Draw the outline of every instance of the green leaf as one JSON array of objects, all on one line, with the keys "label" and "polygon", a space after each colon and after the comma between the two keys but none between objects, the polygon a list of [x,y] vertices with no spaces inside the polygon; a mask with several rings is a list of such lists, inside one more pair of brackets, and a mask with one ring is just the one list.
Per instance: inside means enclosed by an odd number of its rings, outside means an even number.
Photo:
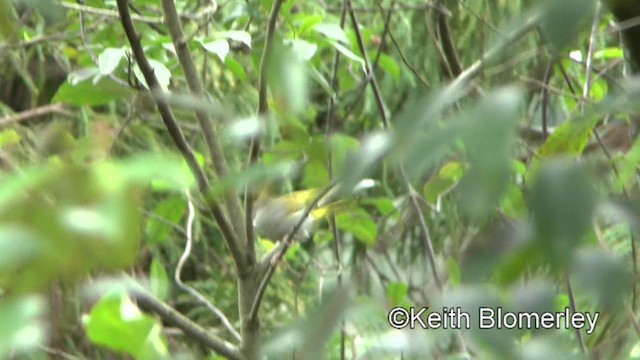
[{"label": "green leaf", "polygon": [[390,56],[384,53],[381,53],[379,59],[379,63],[378,63],[380,67],[386,74],[390,74],[396,82],[400,82],[400,68],[395,60]]},{"label": "green leaf", "polygon": [[150,289],[152,294],[156,297],[161,300],[167,300],[169,293],[169,278],[165,269],[162,263],[158,260],[155,257],[152,261],[150,269]]},{"label": "green leaf", "polygon": [[[172,75],[168,68],[161,62],[153,59],[148,59],[149,64],[151,67],[161,89],[168,92],[168,88],[170,81]],[[149,87],[144,76],[140,68],[136,64],[133,68],[134,74],[138,80],[142,84],[147,88]]]},{"label": "green leaf", "polygon": [[365,211],[361,209],[356,209],[356,210],[338,214],[336,218],[338,228],[342,231],[353,234],[359,241],[368,246],[372,246],[376,243],[378,234],[376,222],[372,220],[369,214]]},{"label": "green leaf", "polygon": [[165,341],[162,335],[160,322],[141,312],[133,302],[124,294],[108,294],[103,297],[92,309],[90,314],[83,319],[89,339],[95,344],[104,346],[112,350],[133,356],[137,359],[160,359],[167,358],[168,353]]},{"label": "green leaf", "polygon": [[174,225],[180,228],[180,224],[178,223],[185,213],[186,209],[186,199],[176,196],[174,196],[163,200],[154,207],[153,212],[156,216],[150,216],[147,221],[146,232],[149,243],[153,244],[167,241],[170,233],[174,230]]},{"label": "green leaf", "polygon": [[[0,0],[0,33],[3,39],[9,40],[16,35],[16,18],[11,4],[11,0]],[[18,39],[17,38],[10,41],[13,42]]]},{"label": "green leaf", "polygon": [[594,58],[595,59],[610,60],[619,59],[623,59],[624,57],[624,53],[621,47],[609,47],[607,48],[595,51],[593,56]]},{"label": "green leaf", "polygon": [[368,197],[359,201],[360,204],[365,205],[370,205],[375,207],[382,215],[387,216],[396,210],[396,208],[393,202],[390,198],[384,197]]},{"label": "green leaf", "polygon": [[392,282],[387,285],[386,293],[387,298],[393,307],[399,306],[405,299],[408,293],[408,285],[403,282]]},{"label": "green leaf", "polygon": [[447,163],[440,169],[438,173],[426,182],[423,188],[423,194],[427,202],[432,206],[436,206],[439,198],[449,192],[458,183],[464,172],[464,166],[458,162],[453,161]]},{"label": "green leaf", "polygon": [[0,148],[7,146],[15,145],[16,144],[20,142],[21,138],[19,134],[14,130],[13,129],[9,129],[1,132],[0,133]]},{"label": "green leaf", "polygon": [[164,91],[168,91],[168,87],[170,83],[171,77],[172,75],[170,71],[162,62],[152,59],[148,59],[149,63],[153,69],[153,72],[157,79],[160,86]]},{"label": "green leaf", "polygon": [[564,154],[571,155],[578,155],[583,151],[591,136],[594,128],[601,119],[597,116],[588,116],[567,121],[563,123],[557,128],[554,131],[540,149],[539,155],[545,157],[552,155]]},{"label": "green leaf", "polygon": [[329,39],[334,40],[340,42],[344,44],[349,44],[349,41],[344,31],[338,24],[328,23],[322,23],[313,27],[314,30],[324,35]]},{"label": "green leaf", "polygon": [[349,49],[342,45],[336,42],[333,42],[332,45],[334,47],[341,53],[348,58],[360,64],[364,73],[366,73],[367,72],[364,60],[359,56],[350,51]]},{"label": "green leaf", "polygon": [[120,85],[107,78],[104,78],[95,83],[84,81],[74,85],[69,82],[65,82],[58,90],[53,99],[53,102],[70,104],[80,106],[90,106],[105,105],[117,100],[125,99],[129,99],[134,95],[131,90]]},{"label": "green leaf", "polygon": [[448,257],[446,261],[447,275],[448,273],[449,282],[454,286],[460,285],[461,281],[461,275],[460,266],[457,260],[452,257]]},{"label": "green leaf", "polygon": [[232,57],[226,57],[225,60],[225,67],[236,77],[238,81],[242,82],[246,81],[247,77],[246,72],[243,65],[235,59]]}]

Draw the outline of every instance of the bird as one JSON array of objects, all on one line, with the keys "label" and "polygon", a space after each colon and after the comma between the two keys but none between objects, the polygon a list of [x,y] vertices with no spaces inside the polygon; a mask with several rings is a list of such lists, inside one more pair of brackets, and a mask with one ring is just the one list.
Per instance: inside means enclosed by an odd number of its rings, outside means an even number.
[{"label": "bird", "polygon": [[[260,194],[256,200],[254,208],[253,226],[259,237],[275,241],[282,240],[289,234],[304,215],[313,201],[321,193],[322,188],[307,189],[295,191],[279,196],[270,196],[269,191],[265,189]],[[350,202],[344,199],[337,200],[330,190],[307,215],[292,238],[296,241],[307,241],[312,237],[314,230],[320,221],[328,215],[347,206]],[[354,188],[354,192],[374,186],[375,182],[370,179],[364,179]]]}]

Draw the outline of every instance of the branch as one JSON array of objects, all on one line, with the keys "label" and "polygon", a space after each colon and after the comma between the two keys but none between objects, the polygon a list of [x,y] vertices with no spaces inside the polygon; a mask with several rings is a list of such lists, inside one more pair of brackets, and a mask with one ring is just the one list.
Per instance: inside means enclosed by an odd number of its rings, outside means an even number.
[{"label": "branch", "polygon": [[381,116],[384,127],[387,128],[389,124],[388,119],[388,115],[386,106],[383,101],[380,88],[375,76],[374,77],[373,69],[370,62],[359,27],[357,19],[350,0],[347,0],[348,4],[348,11],[356,37],[357,43],[364,60],[367,71],[367,75],[370,79],[371,84],[378,109]]},{"label": "branch", "polygon": [[49,104],[51,105],[46,105],[7,116],[0,118],[0,128],[1,128],[20,122],[52,113],[56,113],[62,115],[71,117],[73,114],[66,110],[62,104]]},{"label": "branch", "polygon": [[[81,4],[77,4],[63,1],[59,5],[64,8],[77,11],[82,11],[90,14],[107,17],[119,17],[119,12],[107,9],[94,7]],[[215,3],[196,13],[188,14],[182,14],[181,17],[188,20],[198,20],[200,19],[216,13],[218,9],[217,5]],[[152,17],[133,14],[131,16],[133,21],[157,25],[163,25],[164,21],[162,17]]]},{"label": "branch", "polygon": [[[338,286],[342,286],[343,281],[342,274],[341,237],[336,222],[336,216],[334,212],[329,215],[329,222],[334,241],[334,253],[336,262],[337,278]],[[333,129],[335,102],[335,96],[329,96],[327,105],[326,126],[325,133],[328,140],[333,134]],[[331,88],[336,96],[338,92],[338,73],[341,55],[340,51],[335,51],[332,67],[331,84]],[[340,358],[345,359],[346,341],[346,333],[345,320],[342,318],[340,333]],[[333,179],[333,149],[330,141],[327,150],[327,162],[329,178]],[[346,14],[348,6],[348,0],[343,0],[341,5],[340,22],[340,28],[344,30],[346,19]],[[297,310],[297,304],[298,286],[296,289],[296,312]],[[387,29],[388,21],[385,25],[385,30]],[[300,284],[303,279],[301,275]]]},{"label": "branch", "polygon": [[[259,70],[258,91],[259,95],[257,112],[259,117],[268,115],[267,82],[267,75],[269,59],[271,55],[273,47],[273,41],[277,18],[283,1],[281,0],[274,0],[267,25],[265,43],[260,61]],[[255,245],[253,223],[253,216],[254,196],[248,185],[245,189],[245,202],[244,206],[245,216],[245,228],[249,255],[255,263]],[[260,152],[260,139],[254,136],[251,141],[249,156],[249,164],[255,163],[258,159]]]},{"label": "branch", "polygon": [[141,44],[140,39],[136,32],[127,6],[128,0],[117,0],[118,8],[124,30],[131,46],[137,63],[146,80],[163,122],[174,143],[182,155],[195,177],[200,191],[207,201],[208,209],[216,221],[238,268],[243,268],[239,265],[244,264],[244,258],[240,249],[237,245],[235,234],[224,214],[220,208],[215,202],[208,198],[209,183],[202,169],[198,163],[191,148],[187,142],[167,102],[167,98],[160,86],[151,66],[148,61]]},{"label": "branch", "polygon": [[200,343],[207,348],[212,350],[218,354],[230,359],[242,359],[237,347],[221,338],[207,331],[203,328],[183,315],[167,304],[159,300],[145,290],[139,289],[135,294],[135,298],[138,304],[145,308],[150,310],[159,316],[162,320],[179,328],[192,338]]},{"label": "branch", "polygon": [[[166,25],[168,29],[181,66],[184,71],[187,84],[191,93],[195,98],[203,101],[207,101],[201,82],[185,37],[183,32],[178,14],[173,0],[162,0],[162,4]],[[215,129],[213,126],[208,112],[198,106],[195,111],[198,122],[207,144],[216,174],[220,178],[227,176],[229,172],[227,163],[225,158]],[[226,191],[224,195],[225,202],[229,210],[231,222],[238,237],[232,240],[237,244],[233,245],[241,248],[241,239],[245,238],[242,213],[239,201],[234,191]],[[242,273],[246,271],[246,268],[244,265],[240,267]],[[247,263],[246,256],[240,264]]]},{"label": "branch", "polygon": [[435,12],[436,22],[436,35],[442,49],[443,59],[449,74],[452,78],[458,76],[462,71],[462,67],[451,31],[448,17],[451,15],[445,7],[442,0],[437,0],[437,6],[444,10]]}]

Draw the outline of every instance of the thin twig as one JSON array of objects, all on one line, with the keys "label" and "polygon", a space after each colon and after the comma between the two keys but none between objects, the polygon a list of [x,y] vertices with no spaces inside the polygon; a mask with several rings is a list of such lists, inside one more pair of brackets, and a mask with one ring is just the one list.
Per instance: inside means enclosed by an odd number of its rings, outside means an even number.
[{"label": "thin twig", "polygon": [[[571,310],[573,313],[577,313],[577,308],[575,303],[575,299],[571,283],[569,276],[565,276],[565,280],[567,288],[567,292],[569,299]],[[587,353],[587,348],[584,339],[583,335],[580,328],[576,327],[575,330],[578,341],[579,342],[582,354],[586,357],[588,352]]]},{"label": "thin twig", "polygon": [[193,238],[193,227],[195,216],[195,209],[188,191],[186,193],[188,208],[188,216],[186,226],[186,242],[184,250],[177,264],[174,276],[174,280],[179,287],[193,296],[215,314],[219,318],[222,323],[233,336],[236,340],[241,341],[241,337],[221,310],[216,307],[194,288],[184,283],[181,278],[182,270],[191,253]]},{"label": "thin twig", "polygon": [[392,33],[390,29],[388,33],[389,34],[389,38],[390,38],[400,56],[402,61],[405,65],[423,85],[426,89],[429,87],[429,83],[418,73],[414,66],[409,63],[400,47]]},{"label": "thin twig", "polygon": [[38,117],[53,113],[63,115],[68,117],[72,117],[73,115],[71,112],[67,111],[63,105],[58,103],[59,104],[51,104],[42,106],[0,118],[0,128],[2,128],[10,125]]}]

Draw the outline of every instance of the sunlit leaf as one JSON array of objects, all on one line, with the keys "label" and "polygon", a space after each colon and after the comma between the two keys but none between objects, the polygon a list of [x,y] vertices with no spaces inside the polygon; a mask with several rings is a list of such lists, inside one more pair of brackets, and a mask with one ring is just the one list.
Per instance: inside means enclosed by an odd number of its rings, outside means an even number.
[{"label": "sunlit leaf", "polygon": [[224,64],[227,54],[229,53],[230,49],[228,41],[225,39],[220,39],[210,42],[202,42],[202,47],[207,51],[216,54]]},{"label": "sunlit leaf", "polygon": [[98,64],[101,75],[107,75],[112,73],[117,67],[121,61],[124,57],[126,52],[125,48],[106,48],[98,57]]}]

